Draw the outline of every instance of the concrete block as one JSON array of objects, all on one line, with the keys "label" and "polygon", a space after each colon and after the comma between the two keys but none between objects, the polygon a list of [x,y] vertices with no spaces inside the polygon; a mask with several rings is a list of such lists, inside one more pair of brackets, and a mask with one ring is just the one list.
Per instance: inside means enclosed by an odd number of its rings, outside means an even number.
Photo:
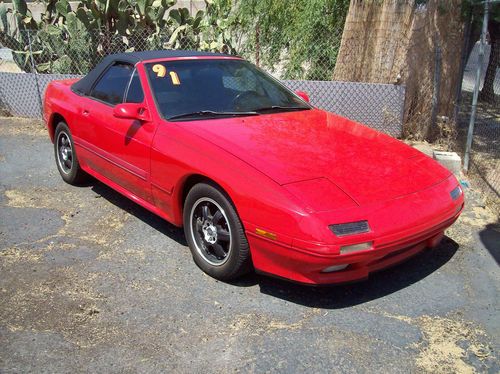
[{"label": "concrete block", "polygon": [[459,155],[455,152],[434,151],[433,158],[443,165],[445,167],[455,174],[460,174],[461,168],[461,159]]},{"label": "concrete block", "polygon": [[416,149],[430,157],[433,158],[433,154],[434,152],[430,144],[426,142],[416,142],[410,145]]}]

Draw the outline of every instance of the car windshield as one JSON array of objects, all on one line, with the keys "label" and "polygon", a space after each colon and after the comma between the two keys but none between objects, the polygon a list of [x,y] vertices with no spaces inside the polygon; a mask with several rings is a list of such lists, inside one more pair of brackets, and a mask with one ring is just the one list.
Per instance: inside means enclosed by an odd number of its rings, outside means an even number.
[{"label": "car windshield", "polygon": [[195,60],[165,61],[146,64],[146,69],[158,109],[164,118],[172,120],[185,120],[254,115],[277,112],[305,110],[312,109],[309,105],[286,88],[276,80],[247,61],[236,59],[199,59]]}]

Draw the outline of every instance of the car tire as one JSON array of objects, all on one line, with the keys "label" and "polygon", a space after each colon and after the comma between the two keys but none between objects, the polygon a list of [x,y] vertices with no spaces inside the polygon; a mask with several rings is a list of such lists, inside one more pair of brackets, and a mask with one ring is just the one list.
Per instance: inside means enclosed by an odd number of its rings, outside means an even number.
[{"label": "car tire", "polygon": [[77,156],[72,136],[68,126],[65,122],[59,122],[56,127],[54,137],[54,149],[56,164],[62,179],[67,183],[74,185],[78,185],[84,182],[88,179],[88,175],[81,168]]},{"label": "car tire", "polygon": [[251,262],[249,246],[245,234],[243,226],[229,197],[220,189],[212,184],[200,183],[192,187],[187,196],[184,204],[183,219],[185,236],[195,262],[204,272],[216,279],[226,281],[234,279],[248,272],[251,268]]}]

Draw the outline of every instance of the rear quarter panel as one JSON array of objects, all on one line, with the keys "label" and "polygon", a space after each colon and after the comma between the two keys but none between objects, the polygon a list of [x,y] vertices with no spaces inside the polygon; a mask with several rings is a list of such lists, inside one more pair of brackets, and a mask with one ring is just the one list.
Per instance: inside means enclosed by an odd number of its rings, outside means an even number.
[{"label": "rear quarter panel", "polygon": [[72,133],[76,134],[77,128],[73,125],[77,122],[75,118],[78,112],[78,95],[71,91],[71,85],[78,79],[72,79],[66,80],[53,81],[49,83],[45,92],[43,107],[43,119],[47,126],[52,143],[54,140],[54,130],[57,123],[54,123],[54,116],[59,115],[63,117],[68,125],[71,129]]}]

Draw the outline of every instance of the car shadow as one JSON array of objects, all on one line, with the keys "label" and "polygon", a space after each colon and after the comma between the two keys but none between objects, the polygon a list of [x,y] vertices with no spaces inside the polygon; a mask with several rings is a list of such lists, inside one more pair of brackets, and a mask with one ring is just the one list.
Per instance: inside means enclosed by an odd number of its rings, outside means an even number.
[{"label": "car shadow", "polygon": [[180,244],[187,247],[187,243],[184,236],[184,231],[180,228],[175,226],[122,195],[106,185],[96,180],[95,180],[85,186],[92,188],[91,190],[117,207],[126,211],[161,233]]},{"label": "car shadow", "polygon": [[479,237],[481,241],[484,246],[490,253],[495,260],[498,265],[500,265],[500,222],[492,224],[488,224],[484,229],[479,232]]},{"label": "car shadow", "polygon": [[[239,287],[252,287],[258,285],[262,293],[274,297],[305,306],[326,309],[340,309],[350,307],[383,297],[410,286],[431,274],[447,263],[457,251],[459,246],[456,242],[446,236],[439,246],[432,250],[426,250],[405,262],[388,269],[372,274],[368,280],[355,283],[330,286],[311,286],[299,284],[261,274],[251,273],[227,284]],[[183,230],[173,225],[125,197],[106,185],[98,181],[86,184],[94,192],[114,205],[128,212],[137,218],[181,245],[187,246]],[[498,241],[494,235],[499,235],[492,229],[493,234],[486,228],[482,237],[483,242],[491,242],[491,246],[484,244],[490,248],[494,248]],[[498,262],[498,249],[489,249]]]},{"label": "car shadow", "polygon": [[304,306],[326,309],[340,309],[350,307],[383,297],[408,287],[420,281],[440,268],[448,262],[458,250],[459,246],[456,242],[446,236],[440,245],[434,249],[424,251],[411,259],[395,266],[370,275],[368,280],[355,283],[330,286],[322,286],[318,287],[298,284],[258,274],[250,274],[241,279],[231,283],[243,287],[258,285],[262,293]]}]

